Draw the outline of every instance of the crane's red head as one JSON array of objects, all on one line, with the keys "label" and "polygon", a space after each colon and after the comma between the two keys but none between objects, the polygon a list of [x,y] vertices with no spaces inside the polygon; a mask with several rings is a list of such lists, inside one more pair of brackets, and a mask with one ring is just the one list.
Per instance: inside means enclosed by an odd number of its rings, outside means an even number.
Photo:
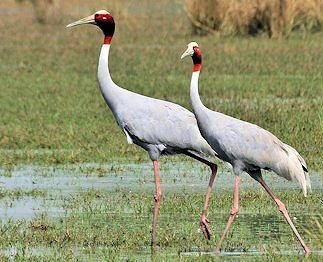
[{"label": "crane's red head", "polygon": [[71,27],[84,24],[90,24],[97,25],[103,32],[105,36],[104,43],[105,44],[110,44],[111,41],[115,30],[115,24],[112,14],[105,10],[100,10],[89,16],[74,22],[67,25],[66,27]]},{"label": "crane's red head", "polygon": [[202,66],[202,55],[198,45],[196,42],[190,42],[187,46],[187,50],[182,54],[181,59],[185,58],[187,56],[191,56],[193,61],[193,72],[200,71]]}]

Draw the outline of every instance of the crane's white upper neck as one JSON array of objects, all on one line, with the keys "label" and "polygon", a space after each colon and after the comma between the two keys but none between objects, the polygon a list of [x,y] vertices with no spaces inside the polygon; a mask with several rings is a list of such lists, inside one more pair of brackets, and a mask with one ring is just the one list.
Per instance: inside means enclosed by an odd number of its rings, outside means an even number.
[{"label": "crane's white upper neck", "polygon": [[98,67],[98,78],[101,89],[102,89],[102,86],[106,86],[112,83],[114,83],[113,82],[110,75],[109,68],[109,58],[110,44],[106,44],[104,43],[101,48]]},{"label": "crane's white upper neck", "polygon": [[200,110],[205,108],[205,107],[201,101],[200,98],[198,88],[198,83],[200,71],[194,71],[195,66],[194,66],[191,79],[190,90],[190,96],[193,109],[195,113],[199,112]]},{"label": "crane's white upper neck", "polygon": [[98,66],[98,78],[99,86],[101,90],[101,92],[106,102],[112,111],[114,112],[118,104],[118,99],[120,91],[121,93],[122,88],[121,88],[114,83],[111,77],[109,70],[109,58],[110,44],[103,44],[101,48],[101,49]]}]

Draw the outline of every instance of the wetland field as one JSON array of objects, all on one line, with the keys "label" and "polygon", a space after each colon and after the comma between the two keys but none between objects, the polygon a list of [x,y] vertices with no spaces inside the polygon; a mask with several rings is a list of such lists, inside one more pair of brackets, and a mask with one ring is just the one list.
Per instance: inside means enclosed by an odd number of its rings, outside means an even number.
[{"label": "wetland field", "polygon": [[180,61],[180,56],[190,41],[199,42],[203,55],[203,69],[200,80],[200,92],[203,101],[208,107],[264,127],[298,150],[308,164],[313,190],[306,199],[296,183],[286,181],[267,171],[263,177],[286,205],[295,225],[312,251],[309,261],[322,261],[323,257],[323,145],[323,37],[322,33],[294,32],[287,39],[269,40],[266,34],[255,37],[239,36],[216,37],[212,35],[193,35],[190,23],[186,16],[182,1],[94,1],[55,1],[46,14],[46,23],[37,23],[32,5],[25,1],[3,0],[0,4],[0,193],[0,260],[61,261],[71,260],[90,261],[105,260],[156,261],[183,260],[207,260],[285,261],[302,260],[304,256],[300,245],[275,205],[262,189],[246,174],[241,175],[240,212],[223,243],[223,251],[220,257],[213,256],[214,246],[223,230],[232,206],[234,179],[229,167],[214,159],[219,165],[219,172],[216,178],[208,212],[212,234],[209,243],[199,229],[199,221],[210,173],[208,168],[183,156],[162,157],[160,161],[163,196],[158,224],[156,254],[150,255],[150,234],[152,218],[154,186],[152,165],[146,153],[135,145],[128,145],[111,112],[106,106],[98,88],[96,79],[97,61],[102,39],[101,31],[94,27],[88,26],[66,29],[64,25],[102,9],[110,10],[114,14],[116,26],[109,59],[111,75],[116,83],[132,91],[178,103],[190,109],[189,88],[191,73],[191,60]]}]

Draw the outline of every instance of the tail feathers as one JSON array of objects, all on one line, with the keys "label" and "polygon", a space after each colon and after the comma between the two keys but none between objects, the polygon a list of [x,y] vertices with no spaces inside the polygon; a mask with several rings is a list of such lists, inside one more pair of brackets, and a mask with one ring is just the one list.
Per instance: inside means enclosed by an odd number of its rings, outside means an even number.
[{"label": "tail feathers", "polygon": [[295,149],[290,146],[286,144],[283,144],[284,150],[287,154],[287,163],[284,164],[283,172],[282,176],[290,180],[298,181],[303,191],[304,196],[306,197],[307,195],[307,191],[308,189],[310,193],[311,191],[311,184],[309,175],[307,172],[307,166],[305,162],[305,161]]},{"label": "tail feathers", "polygon": [[199,150],[198,149],[198,153],[195,149],[195,153],[197,153],[201,156],[207,157],[210,156],[214,157],[218,157],[218,155],[208,143],[201,135],[201,139],[199,143],[197,143],[201,145],[201,146]]}]

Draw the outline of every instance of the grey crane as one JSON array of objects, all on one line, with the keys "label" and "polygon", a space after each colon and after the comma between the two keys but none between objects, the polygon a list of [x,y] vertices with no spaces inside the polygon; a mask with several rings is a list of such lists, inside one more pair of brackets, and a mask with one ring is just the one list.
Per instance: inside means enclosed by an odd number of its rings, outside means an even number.
[{"label": "grey crane", "polygon": [[210,240],[210,231],[206,214],[212,187],[217,170],[217,165],[207,160],[206,156],[216,156],[216,154],[201,135],[197,125],[196,119],[193,113],[178,105],[167,101],[155,99],[129,91],[120,87],[114,83],[110,75],[108,60],[111,41],[115,30],[115,24],[113,16],[107,11],[101,10],[89,16],[67,25],[69,27],[85,24],[92,24],[97,26],[104,32],[104,41],[101,49],[98,66],[98,80],[100,89],[106,103],[111,110],[115,118],[117,123],[124,133],[129,144],[133,143],[141,147],[147,151],[153,163],[156,192],[154,196],[155,202],[152,229],[152,237],[151,244],[155,247],[156,239],[156,228],[160,203],[162,195],[160,184],[158,159],[161,155],[168,154],[184,154],[193,158],[207,165],[211,168],[211,174],[200,222],[201,227],[205,236]]},{"label": "grey crane", "polygon": [[187,50],[182,54],[181,58],[191,56],[193,61],[193,69],[190,86],[190,97],[192,106],[202,135],[211,146],[217,153],[219,158],[227,162],[232,165],[235,176],[235,185],[233,206],[227,224],[215,250],[219,254],[222,242],[230,226],[237,215],[239,210],[238,201],[239,182],[240,180],[239,175],[244,171],[261,184],[275,202],[289,224],[302,246],[307,256],[310,250],[301,237],[298,232],[289,216],[285,206],[275,195],[262,178],[261,169],[274,171],[276,174],[289,180],[297,180],[302,187],[305,197],[307,193],[307,188],[311,190],[310,180],[307,171],[307,167],[305,161],[295,149],[288,145],[282,142],[275,136],[268,131],[258,126],[209,109],[203,105],[199,95],[198,86],[198,81],[200,72],[202,65],[202,55],[197,42],[192,42],[187,45]]}]

